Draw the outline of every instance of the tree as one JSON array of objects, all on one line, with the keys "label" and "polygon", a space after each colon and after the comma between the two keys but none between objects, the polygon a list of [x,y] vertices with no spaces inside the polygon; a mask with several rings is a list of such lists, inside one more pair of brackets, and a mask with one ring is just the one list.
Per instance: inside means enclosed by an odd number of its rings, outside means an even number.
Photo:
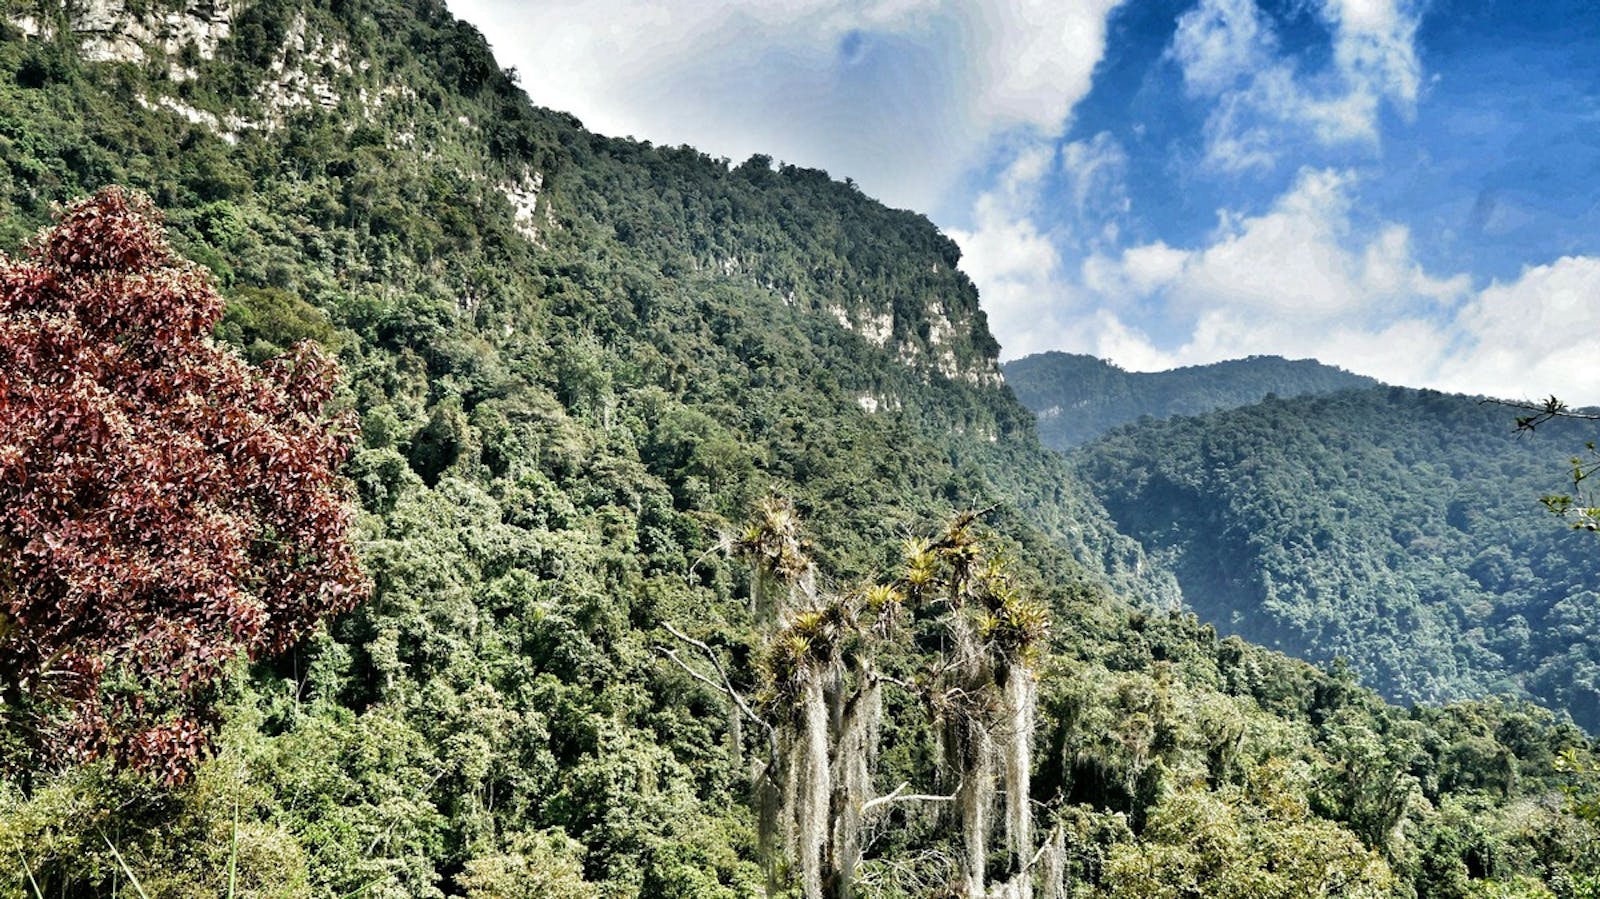
[{"label": "tree", "polygon": [[183,779],[204,748],[220,676],[231,660],[280,653],[302,638],[323,616],[352,607],[367,589],[348,538],[351,516],[348,484],[335,472],[353,445],[354,414],[328,414],[337,367],[313,344],[300,344],[285,356],[254,368],[209,337],[224,308],[205,270],[176,257],[165,242],[160,215],[145,197],[112,187],[70,207],[31,246],[24,260],[0,256],[0,541],[0,763],[26,770],[47,757],[67,761],[103,756],[174,781]]},{"label": "tree", "polygon": [[[1600,474],[1600,453],[1594,441],[1586,443],[1587,457],[1575,456],[1569,460],[1569,472],[1572,483],[1572,494],[1548,494],[1540,498],[1543,505],[1551,512],[1569,521],[1574,529],[1600,531],[1600,499],[1584,492],[1584,484],[1590,477]],[[1534,433],[1540,425],[1556,419],[1572,419],[1584,421],[1600,421],[1600,415],[1574,410],[1565,402],[1552,395],[1539,403],[1495,401],[1500,404],[1530,413],[1516,417],[1516,428],[1519,433]]]},{"label": "tree", "polygon": [[768,895],[778,895],[785,865],[804,899],[847,898],[855,895],[855,878],[864,853],[862,833],[870,809],[900,800],[948,801],[949,797],[902,796],[904,787],[887,797],[874,797],[872,776],[880,741],[883,676],[876,666],[876,654],[891,637],[902,610],[903,593],[891,586],[877,585],[844,595],[818,593],[809,542],[801,536],[799,516],[787,499],[771,495],[759,503],[754,518],[738,537],[724,538],[723,547],[752,566],[750,604],[762,636],[759,693],[752,704],[735,691],[714,649],[666,624],[667,629],[680,640],[696,647],[715,669],[720,682],[696,671],[669,649],[664,654],[697,679],[726,693],[739,714],[757,723],[768,736],[768,756],[755,772],[753,791],[759,817],[759,837],[768,877]]},{"label": "tree", "polygon": [[[759,504],[751,524],[737,537],[724,538],[722,547],[751,564],[752,606],[762,638],[760,692],[752,704],[735,689],[715,649],[667,624],[674,637],[698,650],[714,669],[715,677],[693,668],[669,648],[659,650],[693,677],[727,695],[740,715],[757,723],[768,736],[768,756],[755,778],[762,851],[768,866],[768,895],[778,895],[785,866],[805,899],[853,897],[865,851],[862,836],[871,816],[898,802],[948,803],[961,848],[958,865],[961,896],[984,897],[998,781],[1003,802],[1003,827],[1008,863],[999,896],[1030,899],[1036,875],[1030,786],[1036,705],[1034,665],[1050,625],[1046,607],[1022,594],[1003,560],[987,553],[975,530],[980,512],[960,512],[936,539],[910,538],[902,545],[904,567],[898,580],[840,594],[819,591],[798,515],[788,500],[770,496]],[[886,682],[919,697],[940,742],[940,778],[952,789],[948,795],[908,793],[909,781],[880,797],[873,789]],[[937,628],[939,650],[926,656],[917,684],[884,675],[877,661],[904,626],[921,616]]]},{"label": "tree", "polygon": [[939,606],[950,647],[938,666],[928,698],[935,720],[947,780],[954,788],[954,823],[964,839],[960,864],[964,896],[987,896],[986,875],[997,780],[1002,794],[1004,843],[1008,858],[1001,894],[1018,899],[1031,899],[1034,878],[1031,795],[1032,747],[1037,700],[1034,663],[1050,627],[1046,607],[1022,595],[1002,558],[988,554],[975,530],[981,512],[957,513],[937,540],[911,539],[903,546],[906,566],[903,586],[913,606]]}]

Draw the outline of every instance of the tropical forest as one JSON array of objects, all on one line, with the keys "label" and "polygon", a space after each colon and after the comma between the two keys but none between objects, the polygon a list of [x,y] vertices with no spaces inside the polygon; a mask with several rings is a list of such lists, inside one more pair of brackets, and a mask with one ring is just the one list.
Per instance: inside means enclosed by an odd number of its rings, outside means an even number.
[{"label": "tropical forest", "polygon": [[968,275],[968,237],[873,197],[845,171],[602,134],[541,95],[542,75],[500,58],[518,37],[489,34],[442,0],[0,0],[0,899],[539,899],[1427,899],[1576,899],[1600,896],[1600,559],[1586,483],[1599,424],[1580,408],[1381,383],[1352,367],[1261,353],[1146,372],[1073,351],[1004,358],[989,288]]}]

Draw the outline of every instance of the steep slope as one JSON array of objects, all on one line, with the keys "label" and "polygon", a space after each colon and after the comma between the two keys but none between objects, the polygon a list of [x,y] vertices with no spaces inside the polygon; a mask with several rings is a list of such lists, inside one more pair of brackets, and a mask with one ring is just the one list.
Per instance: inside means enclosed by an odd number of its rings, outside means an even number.
[{"label": "steep slope", "polygon": [[[302,299],[369,344],[411,360],[409,395],[396,403],[392,386],[366,389],[400,419],[391,440],[432,484],[455,459],[456,445],[412,444],[442,402],[468,417],[486,402],[503,417],[516,400],[496,380],[530,381],[606,431],[643,406],[628,394],[653,386],[711,416],[694,427],[723,431],[746,444],[725,462],[737,478],[690,457],[695,446],[660,447],[694,480],[726,516],[744,509],[770,478],[863,483],[883,469],[930,500],[1028,508],[1057,544],[1091,569],[1133,589],[1138,548],[1117,537],[1085,493],[1037,450],[1029,415],[1004,391],[976,291],[956,267],[958,249],[919,215],[890,210],[816,171],[774,166],[762,156],[735,167],[687,148],[665,149],[587,134],[569,116],[536,109],[497,67],[476,33],[431,4],[415,15],[377,5],[175,3],[136,14],[111,0],[67,14],[12,15],[12,26],[36,37],[17,45],[4,212],[12,246],[46,220],[50,206],[112,181],[143,188],[169,211],[181,249],[211,268],[236,297],[235,340],[300,337],[282,308]],[[843,486],[828,486],[806,508],[823,525],[888,537],[895,529],[870,503],[842,502]],[[862,431],[888,452],[850,450]],[[507,447],[474,446],[502,469]],[[1013,460],[976,475],[979,459]],[[107,90],[82,90],[91,73]],[[695,445],[709,435],[673,435]]]},{"label": "steep slope", "polygon": [[[374,599],[286,657],[238,675],[215,756],[188,786],[172,790],[92,764],[38,772],[31,787],[0,782],[0,856],[25,859],[47,895],[107,895],[131,864],[152,896],[220,895],[236,869],[244,896],[745,897],[765,881],[747,784],[761,746],[719,695],[665,661],[672,623],[724,653],[737,687],[757,691],[749,575],[717,548],[771,491],[794,497],[825,584],[847,589],[899,565],[903,538],[933,532],[954,508],[995,506],[984,538],[1015,559],[1024,588],[1048,601],[1056,622],[1043,657],[1033,796],[1040,835],[1060,846],[1052,882],[1095,896],[1159,895],[1159,883],[1196,883],[1214,895],[1296,895],[1296,877],[1360,882],[1370,896],[1520,887],[1594,871],[1592,830],[1558,792],[1589,783],[1557,763],[1591,764],[1584,736],[1529,707],[1497,703],[1405,712],[1335,675],[1216,634],[1190,617],[1136,612],[1131,601],[1169,601],[1174,589],[1033,431],[1031,417],[995,379],[994,345],[951,242],[919,216],[887,209],[821,173],[594,136],[568,116],[534,108],[475,33],[435,2],[402,0],[98,0],[77,4],[10,2],[0,58],[0,240],[11,250],[62,201],[112,181],[143,188],[169,211],[173,240],[212,270],[232,302],[219,336],[258,358],[307,336],[338,349],[364,440],[349,470],[363,501],[362,558],[375,583]],[[951,884],[948,819],[903,805],[876,825],[861,877],[866,896],[934,895]],[[914,668],[885,702],[878,793],[904,783],[946,790]],[[32,889],[21,877],[0,880],[5,899]]]},{"label": "steep slope", "polygon": [[1063,451],[1098,437],[1117,426],[1146,416],[1161,419],[1253,404],[1270,394],[1289,397],[1377,385],[1377,381],[1311,360],[1289,360],[1274,356],[1259,356],[1157,372],[1130,372],[1092,356],[1050,352],[1011,361],[1002,366],[1007,380],[1019,400],[1038,416],[1039,438],[1049,447]]},{"label": "steep slope", "polygon": [[1394,387],[1271,401],[1245,408],[1124,428],[1079,450],[1075,461],[1123,528],[1173,564],[1190,606],[1225,630],[1322,662],[1343,656],[1363,678],[1400,701],[1431,701],[1496,692],[1535,696],[1549,707],[1568,710],[1587,728],[1600,727],[1600,630],[1595,627],[1600,556],[1591,536],[1569,531],[1539,506],[1539,497],[1563,488],[1564,461],[1593,437],[1592,430],[1569,422],[1552,423],[1534,438],[1514,433],[1512,411],[1471,398]]}]

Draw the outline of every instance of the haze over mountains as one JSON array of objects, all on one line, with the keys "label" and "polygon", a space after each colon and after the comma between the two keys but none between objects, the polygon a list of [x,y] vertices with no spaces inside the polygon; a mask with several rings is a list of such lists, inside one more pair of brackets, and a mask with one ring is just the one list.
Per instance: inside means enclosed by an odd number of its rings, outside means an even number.
[{"label": "haze over mountains", "polygon": [[1003,365],[1006,380],[1018,399],[1038,416],[1040,439],[1048,446],[1063,451],[1097,437],[1118,425],[1147,416],[1158,419],[1247,405],[1272,394],[1287,397],[1375,385],[1378,381],[1312,360],[1290,360],[1274,356],[1260,356],[1155,372],[1130,372],[1090,355],[1049,352],[1010,361]]},{"label": "haze over mountains", "polygon": [[1534,435],[1516,433],[1513,410],[1474,398],[1385,386],[1311,361],[1257,358],[1149,374],[1130,374],[1093,358],[1050,354],[1010,362],[1004,370],[1019,398],[1039,414],[1041,438],[1069,453],[1079,474],[1106,506],[1119,527],[1177,573],[1186,605],[1224,630],[1324,663],[1343,658],[1359,676],[1396,700],[1414,702],[1496,694],[1532,696],[1592,729],[1600,725],[1600,599],[1594,592],[1600,564],[1591,536],[1570,531],[1540,505],[1539,497],[1567,489],[1565,461],[1596,436],[1586,423],[1555,421]]}]

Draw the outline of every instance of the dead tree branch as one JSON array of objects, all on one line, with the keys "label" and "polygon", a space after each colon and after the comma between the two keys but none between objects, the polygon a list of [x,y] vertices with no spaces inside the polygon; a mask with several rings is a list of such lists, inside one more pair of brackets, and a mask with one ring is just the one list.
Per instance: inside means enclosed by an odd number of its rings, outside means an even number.
[{"label": "dead tree branch", "polygon": [[710,679],[679,658],[677,651],[657,646],[658,651],[671,660],[692,677],[727,695],[747,718],[765,730],[771,740],[775,735],[773,726],[756,714],[742,695],[733,686],[715,651],[707,644],[680,631],[671,624],[663,622],[663,627],[679,640],[697,648],[710,664],[721,680],[720,684]]}]

